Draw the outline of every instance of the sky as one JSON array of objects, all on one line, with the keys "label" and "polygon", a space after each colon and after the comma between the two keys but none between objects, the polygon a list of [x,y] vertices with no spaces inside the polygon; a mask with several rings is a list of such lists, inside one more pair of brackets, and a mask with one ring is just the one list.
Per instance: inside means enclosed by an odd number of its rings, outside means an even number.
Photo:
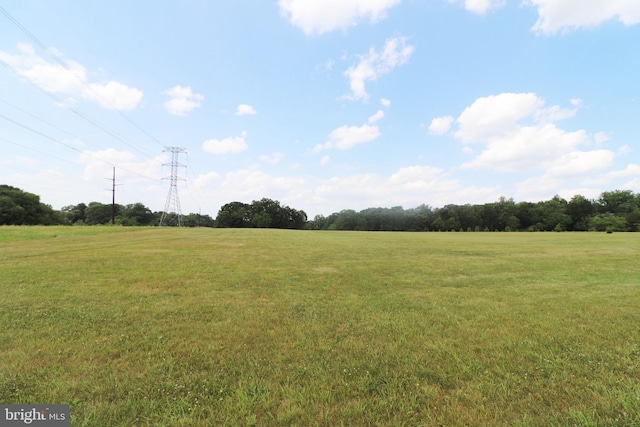
[{"label": "sky", "polygon": [[171,186],[171,147],[178,147],[177,188],[182,213],[200,213],[216,217],[219,207],[234,200],[247,203],[266,197],[307,213],[310,219],[345,209],[403,206],[406,210],[420,205],[483,204],[505,197],[534,203],[558,195],[568,200],[578,194],[595,200],[605,190],[640,190],[640,6],[639,0],[192,0],[99,1],[91,0],[0,0],[0,182],[35,194],[56,209],[81,203],[111,203],[115,187],[116,204],[143,203],[153,211],[164,211]]}]

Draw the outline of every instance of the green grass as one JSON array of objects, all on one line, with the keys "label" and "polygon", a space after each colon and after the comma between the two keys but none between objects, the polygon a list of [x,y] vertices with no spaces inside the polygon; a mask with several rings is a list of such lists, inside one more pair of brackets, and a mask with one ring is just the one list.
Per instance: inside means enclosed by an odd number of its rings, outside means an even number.
[{"label": "green grass", "polygon": [[207,426],[214,425],[383,426],[502,426],[640,426],[640,238],[632,233],[382,233],[96,227],[0,227],[0,403],[70,403],[73,426]]}]

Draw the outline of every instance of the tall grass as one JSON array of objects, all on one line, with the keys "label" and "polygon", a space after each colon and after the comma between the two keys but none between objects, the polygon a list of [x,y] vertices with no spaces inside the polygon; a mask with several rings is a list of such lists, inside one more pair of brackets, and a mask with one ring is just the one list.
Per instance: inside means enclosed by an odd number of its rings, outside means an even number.
[{"label": "tall grass", "polygon": [[521,425],[640,425],[640,280],[637,272],[640,243],[635,234],[507,233],[381,233],[92,227],[2,227],[0,239],[0,403],[71,403],[72,426],[344,425]]}]

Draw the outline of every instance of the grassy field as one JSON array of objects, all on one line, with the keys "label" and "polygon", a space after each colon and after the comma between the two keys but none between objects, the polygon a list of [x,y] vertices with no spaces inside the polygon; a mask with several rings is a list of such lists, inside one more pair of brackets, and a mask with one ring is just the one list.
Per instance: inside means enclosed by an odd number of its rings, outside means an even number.
[{"label": "grassy field", "polygon": [[587,426],[640,426],[640,235],[629,233],[391,233],[95,227],[0,227],[0,403],[70,403],[73,426],[209,426],[213,425],[384,426]]}]

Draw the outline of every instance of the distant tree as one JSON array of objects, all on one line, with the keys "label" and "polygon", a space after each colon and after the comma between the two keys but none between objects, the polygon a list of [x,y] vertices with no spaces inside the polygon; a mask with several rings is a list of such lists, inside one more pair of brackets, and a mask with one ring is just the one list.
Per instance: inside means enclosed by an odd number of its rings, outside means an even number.
[{"label": "distant tree", "polygon": [[0,225],[48,225],[65,224],[65,217],[52,209],[51,206],[41,203],[39,196],[8,185],[0,185]]},{"label": "distant tree", "polygon": [[631,212],[626,216],[627,224],[629,231],[631,231],[635,232],[640,231],[640,209],[637,209],[632,212]]},{"label": "distant tree", "polygon": [[308,227],[309,229],[316,230],[326,230],[328,226],[327,219],[324,215],[318,214],[317,214],[312,221],[309,222]]},{"label": "distant tree", "polygon": [[408,211],[407,214],[408,218],[407,223],[409,230],[426,231],[430,229],[429,226],[431,222],[431,218],[430,218],[433,213],[433,209],[429,205],[422,204],[415,208]]},{"label": "distant tree", "polygon": [[71,205],[65,206],[60,210],[66,217],[68,221],[72,224],[85,224],[85,214],[87,206],[83,203],[81,203],[77,205]]},{"label": "distant tree", "polygon": [[272,228],[295,229],[304,229],[307,224],[307,218],[306,213],[280,204],[281,202],[266,198],[257,201],[253,201],[250,205],[240,202],[231,202],[221,207],[215,222],[217,227],[224,228]]},{"label": "distant tree", "polygon": [[592,231],[605,231],[609,232],[618,231],[629,231],[628,228],[627,222],[625,218],[611,213],[602,213],[591,217],[589,224],[589,229]]},{"label": "distant tree", "polygon": [[614,191],[603,192],[598,200],[598,212],[603,213],[610,213],[623,216],[628,214],[640,208],[638,198],[629,190],[616,190]]},{"label": "distant tree", "polygon": [[595,213],[595,207],[593,202],[581,195],[575,195],[568,203],[566,207],[566,212],[571,219],[568,229],[574,231],[585,231],[589,229],[589,223],[590,217]]},{"label": "distant tree", "polygon": [[223,228],[251,228],[251,213],[250,206],[241,202],[232,202],[224,205],[220,208],[216,220],[216,227]]},{"label": "distant tree", "polygon": [[556,195],[551,200],[538,203],[543,224],[543,231],[567,230],[572,221],[570,216],[567,213],[567,201]]},{"label": "distant tree", "polygon": [[462,228],[469,230],[478,226],[481,222],[481,211],[478,206],[468,204],[459,207],[458,211],[458,215]]},{"label": "distant tree", "polygon": [[520,225],[519,220],[516,215],[517,211],[517,206],[512,198],[500,197],[499,201],[494,204],[495,216],[494,229],[501,231],[503,231],[508,227],[513,231],[517,230]]},{"label": "distant tree", "polygon": [[127,205],[119,209],[117,220],[119,224],[127,226],[146,226],[151,225],[154,221],[155,217],[152,211],[143,204],[141,203],[136,203]]},{"label": "distant tree", "polygon": [[287,228],[292,229],[304,229],[306,226],[308,220],[307,215],[303,210],[298,210],[285,206],[283,207],[285,214]]},{"label": "distant tree", "polygon": [[257,201],[253,201],[250,206],[251,222],[255,227],[265,228],[269,227],[274,228],[287,228],[287,220],[285,211],[278,201],[267,198],[262,199]]},{"label": "distant tree", "polygon": [[448,228],[446,223],[439,214],[435,217],[435,218],[431,223],[429,229],[435,231],[444,231]]},{"label": "distant tree", "polygon": [[259,228],[267,228],[271,225],[272,221],[272,219],[268,212],[263,211],[261,212],[254,213],[251,222],[254,227]]},{"label": "distant tree", "polygon": [[194,214],[192,213],[187,215],[183,216],[183,225],[186,227],[215,227],[215,221],[210,215]]},{"label": "distant tree", "polygon": [[[85,221],[87,225],[102,225],[110,223],[112,219],[112,204],[103,204],[99,202],[90,202],[85,211]],[[117,216],[122,206],[116,204],[116,214]]]},{"label": "distant tree", "polygon": [[335,221],[332,225],[333,229],[340,230],[356,230],[358,223],[358,216],[355,210],[346,209],[339,212],[337,217]]},{"label": "distant tree", "polygon": [[482,225],[486,230],[491,231],[495,231],[497,226],[498,216],[498,211],[495,203],[490,203],[481,206],[482,210],[481,213]]}]

